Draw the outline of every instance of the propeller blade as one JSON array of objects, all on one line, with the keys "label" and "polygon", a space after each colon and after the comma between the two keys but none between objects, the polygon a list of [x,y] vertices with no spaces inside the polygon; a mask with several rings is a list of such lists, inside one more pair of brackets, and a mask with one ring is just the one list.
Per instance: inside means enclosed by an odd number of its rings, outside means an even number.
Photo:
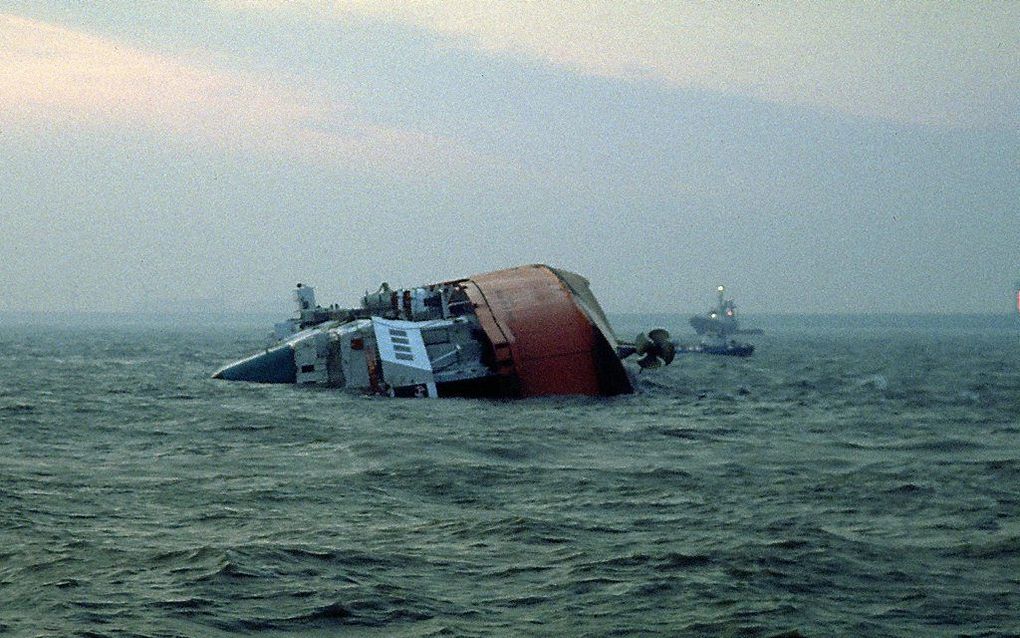
[{"label": "propeller blade", "polygon": [[661,348],[661,357],[665,365],[671,364],[675,357],[676,347],[672,341],[666,341]]},{"label": "propeller blade", "polygon": [[648,334],[642,333],[637,336],[635,340],[636,353],[643,355],[636,363],[643,369],[656,368],[670,364],[675,356],[676,349],[667,330],[660,328],[651,330]]},{"label": "propeller blade", "polygon": [[663,341],[669,340],[670,335],[668,331],[662,328],[658,328],[651,330],[648,334],[648,339],[656,343],[660,343]]},{"label": "propeller blade", "polygon": [[668,365],[674,360],[676,349],[675,344],[671,341],[669,332],[661,328],[650,331],[649,335],[649,339],[654,343],[658,350],[658,356],[663,359],[664,365]]},{"label": "propeller blade", "polygon": [[654,369],[663,366],[662,360],[653,354],[650,353],[637,360],[637,364],[642,370],[647,369]]},{"label": "propeller blade", "polygon": [[645,353],[652,343],[645,333],[641,332],[643,333],[638,334],[634,342],[636,353],[641,354]]}]

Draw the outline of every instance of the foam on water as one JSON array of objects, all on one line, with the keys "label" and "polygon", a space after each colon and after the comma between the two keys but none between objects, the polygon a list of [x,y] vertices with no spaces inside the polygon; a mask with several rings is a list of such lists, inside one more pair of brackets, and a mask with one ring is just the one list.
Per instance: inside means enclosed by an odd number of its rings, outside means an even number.
[{"label": "foam on water", "polygon": [[819,329],[779,322],[747,360],[684,355],[669,368],[639,377],[642,394],[605,400],[561,398],[517,402],[385,400],[291,387],[232,384],[207,378],[220,363],[261,345],[262,331],[247,324],[41,327],[29,324],[0,326],[0,428],[6,446],[0,469],[0,634],[58,636],[397,635],[741,635],[999,636],[1020,633],[1020,339],[1013,327],[975,333],[940,323],[917,330]]}]

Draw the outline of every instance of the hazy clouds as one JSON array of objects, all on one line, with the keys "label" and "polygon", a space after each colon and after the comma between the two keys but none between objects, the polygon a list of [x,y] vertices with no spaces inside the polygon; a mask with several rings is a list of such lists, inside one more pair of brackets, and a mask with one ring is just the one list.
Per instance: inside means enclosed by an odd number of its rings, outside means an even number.
[{"label": "hazy clouds", "polygon": [[322,300],[348,303],[377,283],[414,284],[537,260],[585,273],[609,310],[689,311],[706,305],[716,283],[727,283],[747,311],[1008,311],[1010,285],[1020,277],[1020,78],[1020,11],[1008,3],[685,5],[674,3],[363,3],[223,1],[74,9],[59,3],[17,3],[0,21],[0,237],[0,310],[54,309],[127,310],[142,305],[224,296],[230,308],[286,306],[288,290],[298,280],[316,284]]}]

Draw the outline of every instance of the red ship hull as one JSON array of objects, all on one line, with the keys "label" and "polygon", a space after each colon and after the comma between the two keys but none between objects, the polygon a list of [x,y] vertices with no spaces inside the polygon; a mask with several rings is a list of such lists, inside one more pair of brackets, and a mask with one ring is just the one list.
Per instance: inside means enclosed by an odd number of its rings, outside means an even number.
[{"label": "red ship hull", "polygon": [[616,353],[616,343],[603,314],[583,277],[541,265],[529,265],[473,276],[461,282],[475,307],[475,311],[492,346],[497,372],[506,379],[508,393],[522,397],[554,395],[608,395],[632,392],[633,387]]}]

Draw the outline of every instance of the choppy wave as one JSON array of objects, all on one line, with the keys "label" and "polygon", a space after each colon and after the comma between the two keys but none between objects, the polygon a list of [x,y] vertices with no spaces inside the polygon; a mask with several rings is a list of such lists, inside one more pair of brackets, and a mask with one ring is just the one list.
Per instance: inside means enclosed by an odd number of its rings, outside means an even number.
[{"label": "choppy wave", "polygon": [[289,387],[221,383],[207,377],[218,364],[258,344],[261,333],[236,326],[110,329],[19,326],[0,330],[7,365],[0,373],[0,426],[6,450],[0,469],[0,635],[93,636],[365,635],[370,636],[646,635],[819,636],[1004,636],[1020,634],[1020,438],[1020,341],[952,332],[838,335],[822,332],[764,336],[751,359],[681,356],[672,367],[639,377],[640,395],[603,400],[559,398],[515,402],[386,400]]}]

